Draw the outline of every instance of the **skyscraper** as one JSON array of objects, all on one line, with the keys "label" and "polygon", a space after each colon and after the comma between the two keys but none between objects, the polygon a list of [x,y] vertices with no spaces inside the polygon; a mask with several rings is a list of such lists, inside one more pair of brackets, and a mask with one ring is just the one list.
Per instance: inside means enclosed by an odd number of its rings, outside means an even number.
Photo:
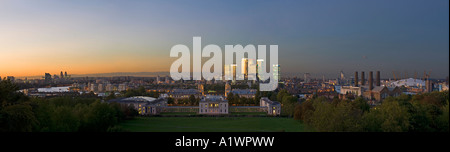
[{"label": "skyscraper", "polygon": [[61,80],[63,78],[64,78],[63,72],[61,70],[60,75]]},{"label": "skyscraper", "polygon": [[66,70],[64,76],[65,74],[65,78],[67,78],[68,77],[67,72]]},{"label": "skyscraper", "polygon": [[234,80],[234,77],[233,64],[229,64],[231,65],[225,65],[224,68],[225,79],[223,80]]},{"label": "skyscraper", "polygon": [[263,80],[265,79],[261,73],[265,73],[266,71],[265,64],[263,59],[257,59],[257,63],[256,67],[257,71],[257,76],[259,80]]},{"label": "skyscraper", "polygon": [[278,64],[274,64],[273,67],[273,75],[274,79],[279,81],[280,79],[280,65]]},{"label": "skyscraper", "polygon": [[243,79],[247,79],[248,77],[248,58],[242,58],[241,67],[241,71],[242,75],[240,77],[243,75]]},{"label": "skyscraper", "polygon": [[236,81],[236,64],[231,64],[231,67],[232,73],[231,73],[233,77],[232,82],[235,83]]},{"label": "skyscraper", "polygon": [[344,71],[340,71],[340,78],[341,80],[345,80],[345,76],[343,72]]},{"label": "skyscraper", "polygon": [[50,83],[52,78],[51,79],[51,74],[47,73],[45,73],[44,79],[45,83]]},{"label": "skyscraper", "polygon": [[257,74],[256,66],[257,66],[255,62],[255,59],[248,59],[248,63],[249,67],[248,72],[248,77],[249,81],[251,79],[256,80],[256,72]]}]

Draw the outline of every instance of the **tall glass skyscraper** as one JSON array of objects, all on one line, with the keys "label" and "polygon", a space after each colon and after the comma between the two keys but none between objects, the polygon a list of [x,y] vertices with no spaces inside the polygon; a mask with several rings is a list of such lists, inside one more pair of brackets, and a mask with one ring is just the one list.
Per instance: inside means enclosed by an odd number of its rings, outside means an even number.
[{"label": "tall glass skyscraper", "polygon": [[273,67],[272,71],[273,69],[273,75],[274,79],[279,81],[280,79],[280,65],[278,64],[274,64]]},{"label": "tall glass skyscraper", "polygon": [[257,76],[259,80],[264,80],[263,74],[262,76],[261,73],[266,72],[265,64],[263,59],[257,59],[257,69],[256,67],[257,71]]}]

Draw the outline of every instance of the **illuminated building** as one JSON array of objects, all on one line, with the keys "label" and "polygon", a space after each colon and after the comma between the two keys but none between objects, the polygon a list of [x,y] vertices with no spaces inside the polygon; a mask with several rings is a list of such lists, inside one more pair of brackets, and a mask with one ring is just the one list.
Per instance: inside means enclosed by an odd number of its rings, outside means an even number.
[{"label": "illuminated building", "polygon": [[247,79],[248,77],[248,59],[246,58],[242,58],[241,65],[241,74],[243,74],[239,76],[242,78],[242,76],[244,76],[243,79]]},{"label": "illuminated building", "polygon": [[268,115],[280,115],[281,113],[281,104],[279,102],[275,101],[273,101],[269,99],[266,97],[262,97],[260,100],[260,106],[264,108],[264,111],[266,111]]},{"label": "illuminated building", "polygon": [[228,100],[227,100],[222,96],[218,96],[206,95],[204,98],[203,96],[199,103],[199,114],[228,114],[229,112],[228,108],[229,108],[228,104]]},{"label": "illuminated building", "polygon": [[274,66],[273,64],[273,75],[274,79],[279,81],[280,79],[280,65],[279,64],[275,64]]},{"label": "illuminated building", "polygon": [[256,67],[257,71],[257,76],[259,80],[265,80],[265,78],[260,74],[266,72],[265,69],[266,71],[264,60],[262,59],[257,59],[257,63]]}]

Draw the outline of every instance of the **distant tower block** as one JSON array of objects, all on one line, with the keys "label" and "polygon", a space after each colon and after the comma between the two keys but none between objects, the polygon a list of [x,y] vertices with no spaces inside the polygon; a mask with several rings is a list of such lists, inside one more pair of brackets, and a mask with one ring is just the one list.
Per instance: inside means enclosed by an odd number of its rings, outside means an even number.
[{"label": "distant tower block", "polygon": [[358,80],[359,82],[358,77],[358,73],[356,70],[355,75],[354,86],[357,87],[358,85]]},{"label": "distant tower block", "polygon": [[376,76],[376,86],[380,86],[381,85],[380,82],[380,71],[377,71]]},{"label": "distant tower block", "polygon": [[373,73],[371,70],[369,73],[369,90],[372,90],[373,88]]},{"label": "distant tower block", "polygon": [[361,86],[364,86],[365,84],[365,73],[363,70],[361,73]]}]

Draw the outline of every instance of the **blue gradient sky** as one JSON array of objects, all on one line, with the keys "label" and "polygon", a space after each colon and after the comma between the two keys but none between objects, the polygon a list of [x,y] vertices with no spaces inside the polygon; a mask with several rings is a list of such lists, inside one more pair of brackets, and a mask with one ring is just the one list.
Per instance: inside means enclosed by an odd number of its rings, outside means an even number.
[{"label": "blue gradient sky", "polygon": [[169,58],[170,47],[177,44],[184,44],[192,48],[192,36],[202,36],[202,45],[216,44],[224,48],[225,44],[279,45],[279,61],[283,73],[301,73],[308,72],[315,76],[336,77],[341,69],[350,76],[355,71],[382,70],[382,77],[392,77],[392,71],[407,72],[411,78],[416,70],[422,76],[424,70],[432,70],[432,78],[445,78],[449,73],[449,0],[385,0],[369,1],[363,0],[293,1],[226,1],[204,0],[191,1],[185,0],[174,1],[158,0],[145,1],[103,0],[52,1],[48,0],[0,0],[0,76],[13,75],[17,76],[34,75],[43,75],[44,72],[57,73],[62,70],[75,74],[115,72],[168,71],[175,58]]}]

